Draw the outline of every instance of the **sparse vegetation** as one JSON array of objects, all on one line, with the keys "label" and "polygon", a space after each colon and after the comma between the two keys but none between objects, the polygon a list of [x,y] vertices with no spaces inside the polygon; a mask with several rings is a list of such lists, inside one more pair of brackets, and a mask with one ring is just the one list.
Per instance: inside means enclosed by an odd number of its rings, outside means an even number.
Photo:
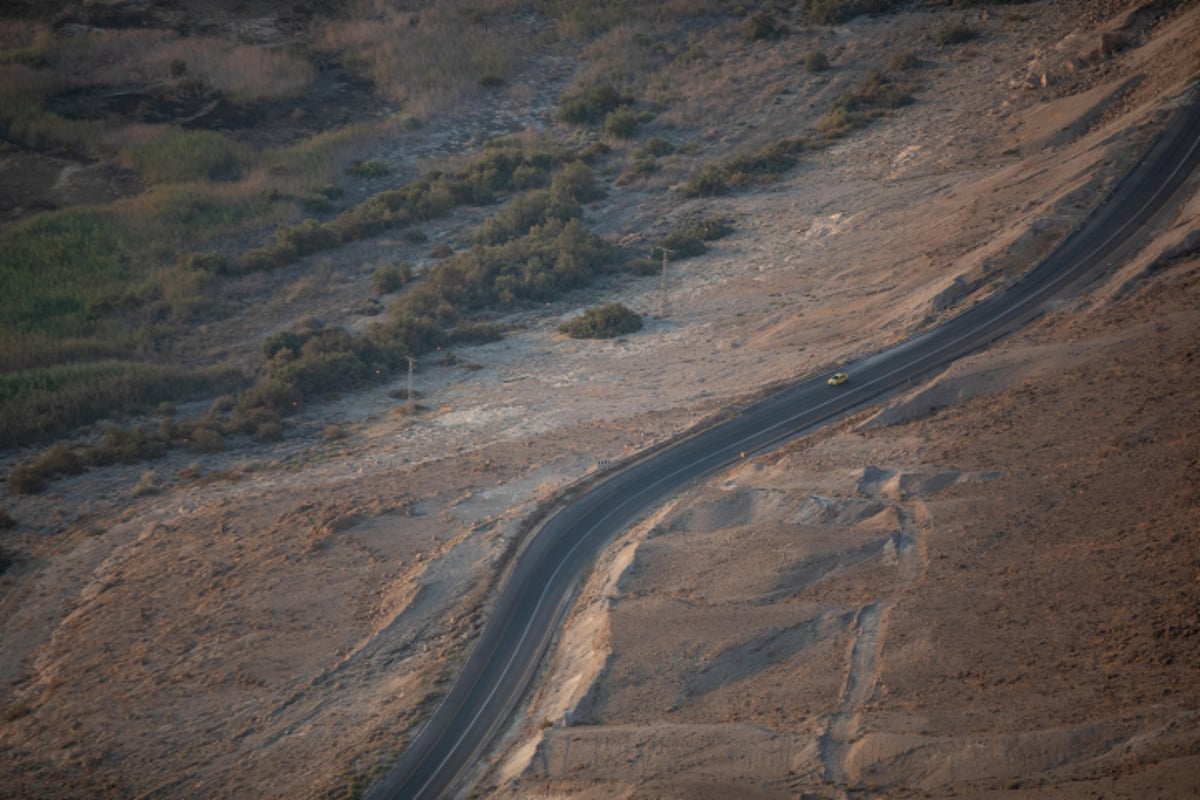
[{"label": "sparse vegetation", "polygon": [[598,307],[589,309],[579,316],[560,325],[558,331],[573,338],[613,338],[640,330],[643,324],[640,316],[622,304],[618,303],[611,303]]},{"label": "sparse vegetation", "polygon": [[690,177],[683,187],[683,193],[690,197],[716,196],[750,184],[768,182],[794,166],[808,146],[804,139],[787,138],[774,141],[753,153],[734,157],[719,165],[707,165]]},{"label": "sparse vegetation", "polygon": [[[270,442],[280,438],[284,419],[301,401],[368,382],[413,356],[448,343],[489,341],[501,335],[501,325],[472,318],[482,310],[545,301],[612,269],[651,270],[593,235],[582,225],[583,206],[604,196],[589,166],[567,153],[510,136],[488,144],[477,158],[375,194],[338,212],[339,177],[386,178],[388,163],[378,158],[345,159],[350,144],[386,129],[379,122],[317,134],[287,147],[250,147],[231,135],[203,129],[160,127],[121,138],[120,159],[154,188],[142,196],[105,207],[50,213],[0,232],[0,433],[10,442],[29,442],[61,435],[91,422],[209,393],[236,392],[198,422],[167,418],[153,436],[132,425],[126,443],[110,429],[100,444],[56,450],[14,472],[18,483],[29,487],[102,461],[152,456],[173,445],[211,453],[239,434]],[[421,226],[462,206],[501,203],[474,234],[472,249],[456,253],[444,242],[432,249],[438,259],[416,281],[408,263],[383,264],[369,276],[375,294],[399,294],[386,315],[378,299],[363,300],[361,313],[379,316],[361,335],[330,327],[280,331],[263,341],[264,375],[251,387],[234,371],[173,367],[169,350],[174,332],[196,321],[220,317],[223,285],[247,272],[276,269],[391,229],[411,243],[428,239]],[[248,101],[295,96],[316,77],[298,51],[263,58],[264,82],[256,87],[220,72],[209,52],[250,65],[250,50],[204,38],[186,42],[162,31],[104,34],[85,58],[62,51],[52,35],[30,35],[21,41],[24,55],[0,62],[0,70],[32,70],[0,97],[0,123],[11,132],[50,130],[44,101],[64,85],[43,80],[35,65],[63,58],[81,65],[108,57],[139,75],[144,68],[179,98],[192,91]],[[385,12],[373,28],[346,21],[329,25],[323,45],[350,54],[349,69],[384,81],[383,92],[411,103],[453,86],[504,86],[518,59],[496,36],[497,15],[481,10],[468,16],[465,29],[441,7],[412,15]],[[577,88],[562,95],[558,118],[566,123],[601,127],[606,138],[631,138],[654,114],[634,111],[635,93],[646,89],[638,73],[705,50],[697,41],[678,51],[652,34],[613,28],[618,19],[594,9],[556,10],[577,31],[601,32],[609,53]],[[809,144],[792,137],[700,169],[684,186],[688,195],[714,195],[770,179],[793,166]],[[726,227],[694,224],[673,231],[655,245],[679,259],[699,252]],[[659,136],[629,149],[629,168],[621,181],[651,174],[675,148]],[[397,65],[414,63],[403,42],[439,42],[444,52],[418,70],[427,85],[396,85]],[[745,16],[741,33],[750,42],[783,37],[790,31],[779,12],[757,11]],[[266,244],[237,253],[213,247],[225,234],[277,222]],[[333,267],[324,259],[289,289],[289,301],[314,294]],[[718,12],[720,4],[705,2],[653,13],[657,20]],[[84,121],[62,119],[63,137],[104,142],[104,137],[70,128]],[[390,132],[414,126],[418,117],[409,111],[386,123]],[[444,55],[476,49],[465,62],[451,65]],[[593,139],[587,156],[601,159],[609,149]],[[14,111],[18,94],[37,112]],[[816,52],[806,61],[817,69],[823,54]],[[290,82],[280,78],[284,67],[296,71]],[[453,29],[461,39],[450,46],[445,38]]]},{"label": "sparse vegetation", "polygon": [[817,121],[816,128],[826,139],[838,138],[866,125],[873,119],[912,102],[912,97],[907,86],[895,82],[883,72],[873,69],[852,89],[846,92],[835,101],[831,110]]}]

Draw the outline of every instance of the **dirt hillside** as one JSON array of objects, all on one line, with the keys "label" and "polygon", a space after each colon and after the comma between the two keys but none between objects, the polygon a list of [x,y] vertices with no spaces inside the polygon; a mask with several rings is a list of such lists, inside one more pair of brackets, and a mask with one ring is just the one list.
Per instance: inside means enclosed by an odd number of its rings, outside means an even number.
[{"label": "dirt hillside", "polygon": [[[422,410],[405,410],[403,378],[304,410],[283,442],[85,473],[5,504],[19,525],[0,534],[19,560],[0,577],[0,797],[336,797],[357,792],[427,716],[485,618],[496,577],[539,505],[587,475],[763,389],[902,338],[1011,281],[1075,225],[1137,158],[1200,65],[1200,5],[1069,0],[867,17],[754,45],[710,33],[710,68],[677,74],[679,101],[658,119],[661,134],[695,143],[644,182],[619,182],[621,150],[600,173],[611,196],[585,216],[609,240],[650,243],[678,220],[727,215],[735,232],[672,270],[668,313],[662,316],[658,277],[620,277],[518,316],[503,341],[443,353],[417,371]],[[467,791],[493,797],[1195,797],[1200,791],[1200,627],[1197,330],[1200,326],[1200,201],[1180,201],[1136,256],[1026,330],[876,408],[690,489],[612,546],[588,580],[536,693]],[[912,103],[808,157],[770,186],[685,201],[676,189],[697,164],[813,126],[833,98],[905,48],[919,59]],[[367,282],[376,253],[412,245],[380,239],[336,255],[325,291],[281,298],[234,321],[253,348],[277,321],[308,313],[356,325],[350,298]],[[567,340],[555,328],[582,308],[616,298],[646,316],[642,332],[602,343]],[[471,127],[451,114],[394,145],[435,149]],[[559,57],[554,75],[511,96],[545,97],[588,62]],[[961,20],[978,34],[960,45],[939,46],[930,32]],[[279,291],[316,266],[308,260],[261,281],[256,291]],[[430,236],[459,246],[475,220],[456,216]],[[831,55],[832,70],[810,74],[800,64],[817,47]],[[539,99],[522,123],[554,126]]]}]

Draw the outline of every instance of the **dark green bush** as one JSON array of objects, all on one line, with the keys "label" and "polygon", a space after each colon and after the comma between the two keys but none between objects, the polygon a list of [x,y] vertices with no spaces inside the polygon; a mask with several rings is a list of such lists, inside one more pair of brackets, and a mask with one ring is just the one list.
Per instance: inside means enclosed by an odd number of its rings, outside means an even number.
[{"label": "dark green bush", "polygon": [[[281,424],[281,411],[276,408],[267,387],[271,383],[267,381],[244,393],[230,415],[227,427],[230,432],[252,434],[262,426],[270,424]],[[290,410],[292,400],[286,400],[279,405]],[[274,384],[274,388],[281,388],[283,384]]]},{"label": "dark green bush", "polygon": [[642,156],[659,157],[671,154],[675,152],[675,147],[668,141],[660,137],[650,137],[644,141],[641,145],[631,150],[631,155],[637,157]]},{"label": "dark green bush", "polygon": [[257,441],[264,443],[275,442],[281,440],[283,436],[283,427],[281,422],[277,421],[266,421],[256,426],[251,436]]},{"label": "dark green bush", "polygon": [[366,178],[371,178],[382,177],[388,175],[390,170],[386,162],[379,159],[371,159],[367,160],[354,160],[347,169],[348,174],[355,177]]},{"label": "dark green bush", "polygon": [[123,427],[113,424],[105,426],[100,443],[83,451],[85,460],[93,466],[103,466],[115,463],[129,464],[159,458],[166,453],[168,443],[158,431],[138,426]]},{"label": "dark green bush", "polygon": [[816,121],[816,130],[827,139],[836,139],[868,124],[866,118],[861,114],[848,111],[844,108],[836,107]]},{"label": "dark green bush", "polygon": [[712,197],[725,194],[730,190],[729,174],[724,167],[713,164],[704,166],[699,172],[691,175],[685,183],[682,190],[685,196],[692,197]]},{"label": "dark green bush", "polygon": [[872,69],[867,72],[863,79],[852,89],[846,92],[833,102],[834,108],[842,108],[849,112],[871,112],[895,109],[911,103],[913,99],[907,88],[896,83],[881,71]]},{"label": "dark green bush", "polygon": [[180,268],[188,270],[196,269],[214,273],[224,273],[228,271],[229,265],[225,256],[217,252],[206,252],[204,253],[188,253],[179,257],[177,264]]},{"label": "dark green bush", "polygon": [[824,25],[837,24],[863,14],[883,13],[890,10],[899,4],[898,0],[809,0],[805,9],[805,15],[809,22]]},{"label": "dark green bush", "polygon": [[706,252],[707,248],[704,243],[724,237],[733,231],[732,225],[726,217],[708,217],[680,225],[667,234],[652,250],[651,257],[655,262],[660,262],[665,249],[670,260],[680,260],[696,256]]},{"label": "dark green bush", "polygon": [[372,274],[371,281],[374,291],[379,294],[388,294],[396,291],[412,280],[412,265],[407,262],[380,265]]},{"label": "dark green bush", "polygon": [[934,33],[934,41],[940,46],[944,46],[966,42],[975,37],[976,32],[966,24],[962,22],[956,23],[949,23],[938,28]]},{"label": "dark green bush", "polygon": [[807,148],[807,141],[799,138],[778,139],[752,154],[737,156],[719,165],[707,165],[698,173],[693,174],[684,185],[683,193],[690,197],[717,196],[728,192],[735,187],[747,184],[768,181],[791,168],[799,161],[799,157]]},{"label": "dark green bush", "polygon": [[573,338],[612,338],[640,330],[643,324],[640,316],[622,304],[618,303],[611,303],[589,309],[579,316],[560,325],[558,331]]},{"label": "dark green bush", "polygon": [[906,71],[914,69],[920,66],[920,60],[912,50],[906,50],[895,53],[890,60],[889,64],[889,68],[895,71]]},{"label": "dark green bush", "polygon": [[57,475],[71,475],[78,474],[84,471],[85,465],[83,460],[76,451],[64,444],[59,443],[52,446],[41,454],[33,463],[34,468],[47,477]]},{"label": "dark green bush", "polygon": [[807,72],[814,73],[825,71],[830,68],[830,63],[825,53],[819,50],[814,50],[807,53],[804,59],[804,67]]},{"label": "dark green bush", "polygon": [[[550,215],[551,197],[549,190],[537,190],[522,194],[510,201],[500,212],[487,218],[482,226],[476,230],[474,238],[477,243],[485,245],[497,245],[514,238],[527,235],[531,227],[545,222]],[[582,213],[582,209],[576,204],[573,210],[575,217]]]},{"label": "dark green bush", "polygon": [[597,184],[594,172],[582,161],[576,160],[565,163],[560,171],[554,175],[550,188],[551,195],[557,203],[568,203],[572,201],[586,203],[601,199],[605,196],[604,190]]},{"label": "dark green bush", "polygon": [[639,123],[638,115],[628,106],[621,106],[605,115],[603,129],[605,135],[611,138],[624,139],[631,138],[637,130]]},{"label": "dark green bush", "polygon": [[19,464],[8,473],[8,481],[11,491],[15,494],[34,494],[42,491],[46,485],[46,476],[30,464]]},{"label": "dark green bush", "polygon": [[267,337],[263,342],[262,349],[264,356],[269,360],[282,350],[289,350],[293,356],[298,355],[303,344],[303,340],[298,333],[290,331],[281,331]]},{"label": "dark green bush", "polygon": [[585,124],[597,122],[603,119],[605,115],[623,105],[631,105],[635,98],[621,93],[611,83],[600,83],[584,87],[572,94],[566,95],[561,98],[558,116],[561,121],[574,124]]},{"label": "dark green bush", "polygon": [[196,453],[205,454],[211,454],[223,451],[225,446],[224,438],[221,432],[214,427],[198,426],[192,430],[187,439],[189,449]]},{"label": "dark green bush", "polygon": [[496,323],[472,321],[461,321],[449,333],[449,342],[453,344],[483,344],[500,340],[503,336],[503,327]]},{"label": "dark green bush", "polygon": [[747,41],[753,41],[783,38],[790,34],[790,29],[786,24],[767,12],[758,12],[746,18],[742,26],[741,33],[742,38]]},{"label": "dark green bush", "polygon": [[807,144],[804,139],[790,138],[772,142],[753,154],[735,157],[726,163],[724,168],[729,175],[731,183],[736,184],[744,183],[750,178],[761,179],[774,177],[792,168],[806,148]]}]

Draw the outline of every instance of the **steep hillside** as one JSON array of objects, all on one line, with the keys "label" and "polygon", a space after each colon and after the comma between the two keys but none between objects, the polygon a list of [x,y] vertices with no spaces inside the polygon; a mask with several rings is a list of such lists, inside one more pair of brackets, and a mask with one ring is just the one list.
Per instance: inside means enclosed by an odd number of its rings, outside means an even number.
[{"label": "steep hillside", "polygon": [[[478,313],[470,322],[504,329],[494,342],[444,341],[355,387],[303,398],[271,438],[226,432],[216,453],[177,438],[158,460],[85,469],[4,501],[0,590],[0,795],[19,797],[334,797],[357,794],[427,716],[484,620],[498,576],[546,500],[590,474],[773,386],[907,336],[1015,279],[1077,223],[1139,156],[1200,64],[1200,8],[1194,3],[1073,0],[953,7],[925,3],[823,26],[806,22],[802,4],[732,12],[717,3],[673,4],[626,21],[482,3],[470,26],[515,25],[537,46],[463,89],[459,105],[392,94],[366,63],[387,64],[389,36],[410,36],[406,17],[372,29],[328,19],[330,41],[379,59],[312,72],[349,120],[417,107],[421,126],[390,118],[348,149],[320,225],[431,171],[454,176],[501,135],[513,154],[565,149],[585,157],[600,192],[578,202],[578,220],[626,259],[557,294]],[[1193,796],[1197,786],[1197,494],[1197,200],[1183,198],[1137,255],[1021,333],[882,406],[692,488],[611,547],[590,579],[528,706],[477,771],[476,797]],[[483,249],[481,225],[520,203],[506,188],[493,206],[461,204],[413,229],[385,229],[272,267],[213,278],[211,300],[221,317],[171,323],[170,353],[190,364],[229,364],[262,378],[264,338],[341,327],[350,342],[456,257]],[[300,189],[233,227],[218,245],[234,260],[298,221]],[[642,316],[642,330],[609,340],[570,340],[557,327],[586,308],[617,300]],[[606,80],[628,93],[633,111],[590,122],[564,121],[561,108]],[[695,226],[724,233],[658,274],[663,237]],[[278,17],[251,26],[280,51],[319,14]],[[409,262],[417,279],[380,295],[371,288],[383,265]],[[234,400],[208,398],[179,408],[219,429]],[[245,135],[245,147],[283,147],[277,119]],[[214,197],[281,176],[249,171],[236,182],[203,185]],[[414,28],[440,30],[446,8],[423,5]],[[3,450],[6,470],[37,457],[41,445]],[[295,124],[313,135],[320,104],[303,104]]]}]

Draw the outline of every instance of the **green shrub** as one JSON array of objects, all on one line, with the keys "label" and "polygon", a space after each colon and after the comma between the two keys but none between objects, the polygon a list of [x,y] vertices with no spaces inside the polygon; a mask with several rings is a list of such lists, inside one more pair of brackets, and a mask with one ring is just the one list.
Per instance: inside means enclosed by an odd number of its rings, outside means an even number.
[{"label": "green shrub", "polygon": [[758,12],[746,18],[742,26],[741,35],[745,41],[753,41],[783,38],[790,34],[790,30],[786,24],[767,12]]},{"label": "green shrub", "polygon": [[188,447],[192,452],[202,454],[212,454],[224,451],[225,443],[222,433],[214,427],[198,426],[192,430],[188,438]]},{"label": "green shrub", "polygon": [[637,257],[629,259],[624,266],[625,269],[633,274],[645,276],[657,274],[661,268],[661,255],[658,261],[645,257]]},{"label": "green shrub", "polygon": [[619,91],[610,83],[599,83],[584,87],[574,93],[562,96],[558,116],[561,121],[574,124],[585,124],[597,122],[604,119],[605,115],[623,105],[633,104],[634,98]]},{"label": "green shrub", "polygon": [[230,416],[227,427],[230,432],[244,433],[253,435],[261,426],[279,424],[282,429],[281,412],[275,406],[277,402],[280,408],[291,410],[292,398],[299,395],[292,394],[285,397],[275,396],[271,393],[282,388],[280,384],[274,384],[269,380],[261,383],[241,396]]},{"label": "green shrub", "polygon": [[461,321],[449,333],[449,342],[453,344],[483,344],[500,340],[503,336],[503,327],[495,323],[472,321]]},{"label": "green shrub", "polygon": [[944,46],[966,42],[975,37],[976,32],[962,21],[957,23],[949,23],[938,28],[934,33],[934,42],[940,46]]},{"label": "green shrub", "polygon": [[386,176],[390,173],[390,169],[385,161],[378,159],[371,159],[367,160],[354,160],[347,169],[347,173],[353,177],[366,178],[374,178]]},{"label": "green shrub", "polygon": [[691,175],[685,183],[682,190],[686,197],[712,197],[725,194],[730,190],[729,174],[722,166],[711,164],[704,166],[699,172]]},{"label": "green shrub", "polygon": [[381,265],[372,273],[371,279],[372,287],[377,294],[388,294],[396,291],[412,280],[412,265],[407,262],[396,263]]},{"label": "green shrub", "polygon": [[716,196],[727,193],[734,187],[748,183],[763,182],[771,180],[794,166],[799,161],[799,155],[807,149],[807,141],[799,138],[778,139],[752,154],[736,156],[719,165],[707,165],[698,173],[693,174],[684,184],[683,193],[690,197]]},{"label": "green shrub", "polygon": [[622,304],[618,303],[610,303],[602,306],[589,309],[579,316],[560,325],[558,331],[573,338],[611,338],[638,331],[642,328],[642,321],[640,316]]},{"label": "green shrub", "polygon": [[[581,203],[591,202],[604,197],[604,191],[596,182],[594,173],[583,161],[575,160],[566,163],[554,176],[550,186],[550,192],[556,202],[565,204],[573,201]],[[561,218],[562,214],[555,214]]]},{"label": "green shrub", "polygon": [[762,180],[772,178],[792,168],[799,160],[798,156],[807,148],[806,140],[795,138],[777,140],[765,146],[753,154],[735,157],[725,164],[724,168],[733,184],[741,184],[750,179]]},{"label": "green shrub", "polygon": [[651,258],[660,262],[665,249],[670,260],[680,260],[703,254],[707,249],[705,242],[721,238],[731,233],[733,229],[728,219],[723,217],[709,217],[682,225],[672,230],[652,249]]},{"label": "green shrub", "polygon": [[895,109],[911,103],[913,98],[905,86],[896,83],[881,71],[872,69],[867,72],[863,79],[856,86],[839,97],[833,104],[835,108],[843,108],[850,112],[871,112]]},{"label": "green shrub", "polygon": [[867,121],[863,115],[848,111],[844,108],[836,107],[817,120],[815,126],[817,130],[825,139],[833,139],[842,137],[853,131],[866,125]]},{"label": "green shrub", "polygon": [[631,150],[631,155],[638,157],[646,156],[649,157],[660,157],[671,154],[675,152],[675,147],[668,141],[660,137],[650,137],[644,141],[641,145]]},{"label": "green shrub", "polygon": [[830,63],[828,57],[821,50],[808,51],[805,57],[803,63],[805,70],[810,73],[815,73],[824,71],[829,69]]},{"label": "green shrub", "polygon": [[15,494],[33,494],[41,492],[46,487],[46,476],[31,465],[27,464],[20,464],[9,471],[8,480],[11,491]]},{"label": "green shrub", "polygon": [[266,421],[256,426],[252,435],[255,440],[262,443],[267,443],[279,441],[283,438],[283,427],[281,422],[277,421]]},{"label": "green shrub", "polygon": [[921,62],[914,52],[910,50],[906,50],[895,53],[890,60],[889,65],[889,69],[896,71],[907,71],[918,68]]},{"label": "green shrub", "polygon": [[57,443],[42,453],[33,463],[33,467],[45,476],[62,475],[72,475],[81,473],[85,468],[84,462],[76,452],[65,444]]},{"label": "green shrub", "polygon": [[219,252],[211,251],[200,253],[187,253],[180,256],[177,260],[177,266],[185,270],[200,270],[212,273],[223,274],[229,269],[229,264],[225,256]]},{"label": "green shrub", "polygon": [[153,470],[145,470],[131,491],[131,494],[136,497],[158,494],[162,491],[162,482],[160,476]]},{"label": "green shrub", "polygon": [[898,0],[809,0],[805,8],[805,14],[809,22],[824,25],[839,24],[859,15],[882,13],[890,10],[899,4]]},{"label": "green shrub", "polygon": [[262,351],[265,357],[269,360],[273,359],[279,352],[285,350],[290,351],[293,357],[298,355],[303,344],[303,339],[296,333],[292,331],[281,331],[267,337],[262,343]]},{"label": "green shrub", "polygon": [[168,442],[156,431],[138,426],[123,427],[112,424],[105,426],[100,444],[86,449],[84,455],[86,461],[94,466],[103,466],[115,463],[129,464],[159,458],[166,453]]},{"label": "green shrub", "polygon": [[619,139],[627,139],[632,137],[636,131],[639,123],[638,116],[629,106],[621,106],[616,109],[607,113],[604,119],[603,133],[608,137]]},{"label": "green shrub", "polygon": [[[531,228],[544,222],[552,216],[552,198],[550,190],[536,190],[524,193],[514,198],[499,212],[487,218],[482,226],[476,230],[474,238],[476,243],[486,245],[498,245],[515,238],[527,235]],[[577,203],[569,208],[559,208],[569,218],[582,214],[582,209]]]}]

